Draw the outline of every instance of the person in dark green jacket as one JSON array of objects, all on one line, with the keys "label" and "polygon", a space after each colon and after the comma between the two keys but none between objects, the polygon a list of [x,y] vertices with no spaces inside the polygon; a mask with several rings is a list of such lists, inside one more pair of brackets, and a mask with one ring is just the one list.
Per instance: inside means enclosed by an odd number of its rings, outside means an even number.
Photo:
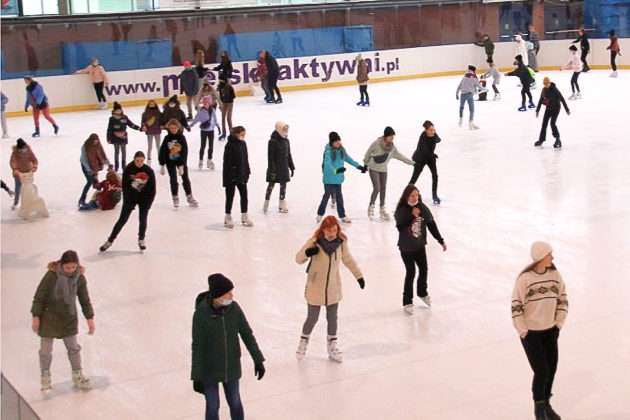
[{"label": "person in dark green jacket", "polygon": [[240,360],[241,355],[239,334],[256,365],[254,371],[259,381],[265,375],[264,359],[251,329],[241,308],[233,299],[233,283],[222,274],[216,273],[208,276],[209,291],[199,294],[196,300],[196,309],[193,317],[192,338],[192,364],[191,375],[194,390],[205,395],[206,401],[206,420],[218,419],[219,402],[218,383],[222,383],[233,420],[239,420],[244,418],[243,406],[240,398],[239,381],[242,375]]},{"label": "person in dark green jacket", "polygon": [[60,260],[48,264],[48,270],[41,281],[34,296],[31,312],[33,316],[32,325],[32,330],[41,337],[40,359],[41,377],[41,391],[47,393],[51,391],[51,383],[50,368],[52,360],[53,341],[55,338],[63,340],[66,347],[72,368],[73,386],[78,389],[87,389],[91,388],[90,380],[82,374],[80,351],[81,349],[77,339],[78,329],[78,318],[76,302],[78,296],[82,311],[87,320],[90,336],[95,332],[94,313],[89,297],[84,267],[80,266],[78,256],[75,251],[69,250],[64,252]]},{"label": "person in dark green jacket", "polygon": [[482,47],[484,47],[485,52],[488,60],[493,60],[493,55],[495,47],[488,34],[484,34],[482,42],[474,42],[475,45]]}]

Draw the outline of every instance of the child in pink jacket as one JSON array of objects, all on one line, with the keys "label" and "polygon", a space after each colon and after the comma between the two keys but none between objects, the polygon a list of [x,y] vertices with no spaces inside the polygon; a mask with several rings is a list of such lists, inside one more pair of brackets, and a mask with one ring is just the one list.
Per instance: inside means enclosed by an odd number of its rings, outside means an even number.
[{"label": "child in pink jacket", "polygon": [[89,65],[84,69],[75,71],[75,74],[89,74],[91,80],[93,84],[99,104],[97,108],[103,109],[107,109],[107,100],[103,93],[104,86],[108,86],[109,84],[106,72],[103,66],[99,64],[99,60],[97,58],[93,58],[90,65]]}]

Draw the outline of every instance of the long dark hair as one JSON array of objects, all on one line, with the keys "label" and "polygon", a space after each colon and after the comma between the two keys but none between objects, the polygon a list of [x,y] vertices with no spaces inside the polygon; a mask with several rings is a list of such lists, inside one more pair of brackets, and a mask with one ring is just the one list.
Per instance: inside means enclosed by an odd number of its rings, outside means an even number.
[{"label": "long dark hair", "polygon": [[226,63],[230,61],[230,58],[227,50],[223,50],[221,56],[221,61],[224,63]]},{"label": "long dark hair", "polygon": [[[540,261],[536,262],[531,263],[524,268],[519,275],[519,276],[527,272],[533,271],[534,268]],[[557,270],[556,266],[552,263],[548,270]]]},{"label": "long dark hair", "polygon": [[418,192],[419,196],[419,203],[423,202],[422,201],[420,193],[417,187],[413,184],[408,184],[403,191],[398,203],[396,207],[396,210],[407,204],[410,195],[414,190]]}]

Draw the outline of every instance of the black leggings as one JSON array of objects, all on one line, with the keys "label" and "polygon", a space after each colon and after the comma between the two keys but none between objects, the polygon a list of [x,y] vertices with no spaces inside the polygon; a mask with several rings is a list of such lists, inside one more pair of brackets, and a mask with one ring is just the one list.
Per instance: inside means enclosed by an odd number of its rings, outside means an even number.
[{"label": "black leggings", "polygon": [[[270,198],[275,185],[275,183],[269,181],[265,196],[265,200],[269,200]],[[280,193],[279,198],[280,200],[284,200],[286,195],[286,182],[281,182],[280,185]]]},{"label": "black leggings", "polygon": [[199,160],[203,160],[205,151],[206,141],[208,144],[208,159],[211,160],[213,156],[214,130],[206,131],[202,130],[200,131],[201,139],[201,144],[199,152]]},{"label": "black leggings", "polygon": [[492,87],[495,94],[499,94],[500,93],[496,85],[493,82]]},{"label": "black leggings", "polygon": [[150,207],[149,205],[133,203],[123,201],[121,212],[119,218],[114,227],[108,239],[109,243],[114,241],[128,220],[130,215],[138,204],[139,209],[139,225],[138,240],[144,240],[147,227],[148,214]]},{"label": "black leggings", "polygon": [[278,79],[278,74],[269,74],[268,77],[268,87],[270,94],[271,101],[272,100],[274,100],[274,91],[277,96],[277,99],[281,99],[281,94],[279,89],[277,85]]},{"label": "black leggings", "polygon": [[425,297],[428,295],[427,288],[427,281],[428,273],[426,251],[425,247],[423,245],[421,249],[415,252],[405,252],[401,251],[401,256],[405,266],[406,271],[403,295],[403,305],[413,304],[413,283],[415,276],[415,267],[418,266],[419,274],[417,281],[417,295],[420,297]]},{"label": "black leggings", "polygon": [[589,67],[586,61],[586,58],[589,52],[590,51],[582,49],[581,56],[581,62],[583,63],[584,69],[588,69]]},{"label": "black leggings", "polygon": [[580,89],[577,81],[580,74],[580,72],[574,72],[571,79],[571,88],[573,93],[577,92],[576,91],[576,89],[579,94],[580,90]]},{"label": "black leggings", "polygon": [[436,163],[436,158],[424,158],[415,163],[413,173],[411,179],[409,183],[414,184],[416,183],[425,165],[427,165],[431,173],[432,177],[432,194],[434,199],[437,195],[438,179],[438,175]]},{"label": "black leggings", "polygon": [[553,137],[558,140],[560,136],[558,129],[556,125],[556,121],[558,117],[560,112],[560,108],[556,109],[551,109],[547,108],[545,111],[542,123],[541,131],[539,137],[539,141],[546,141],[546,135],[548,123],[550,123]]},{"label": "black leggings", "polygon": [[[178,195],[178,188],[179,186],[177,178],[178,177],[177,166],[173,164],[168,164],[166,165],[170,180],[171,193],[173,197]],[[188,170],[187,165],[183,165],[184,171],[182,177],[182,184],[186,195],[192,194],[191,188],[191,184],[188,175]]]},{"label": "black leggings", "polygon": [[369,103],[369,96],[367,90],[368,85],[359,85],[359,89],[361,97],[361,102],[365,102]]},{"label": "black leggings", "polygon": [[617,51],[611,51],[611,62],[612,70],[615,71],[617,70],[616,61]]},{"label": "black leggings", "polygon": [[526,95],[528,98],[530,103],[533,102],[532,96],[530,90],[530,85],[526,83],[522,83],[521,93],[522,101],[522,106],[525,106],[526,102]]},{"label": "black leggings", "polygon": [[97,99],[100,102],[107,102],[106,98],[103,93],[104,83],[105,82],[99,82],[97,83],[93,83],[94,88],[96,93]]},{"label": "black leggings", "polygon": [[241,213],[247,213],[248,209],[248,201],[247,184],[233,184],[225,187],[226,198],[225,213],[227,214],[231,214],[233,202],[235,195],[235,191],[237,187],[239,192],[240,198],[240,203]]},{"label": "black leggings", "polygon": [[558,345],[559,329],[555,326],[550,329],[541,331],[529,331],[524,339],[520,339],[527,356],[530,365],[534,373],[532,388],[533,397],[534,401],[543,401],[550,398],[552,394],[552,388],[558,361]]}]

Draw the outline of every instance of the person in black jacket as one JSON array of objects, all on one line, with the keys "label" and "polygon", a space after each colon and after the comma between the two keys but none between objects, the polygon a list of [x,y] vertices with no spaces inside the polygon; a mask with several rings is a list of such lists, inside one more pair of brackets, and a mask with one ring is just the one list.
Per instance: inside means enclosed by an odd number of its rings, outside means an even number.
[{"label": "person in black jacket", "polygon": [[160,118],[160,123],[163,129],[167,131],[167,124],[170,120],[174,119],[178,121],[182,127],[189,131],[190,129],[185,113],[180,108],[180,103],[178,99],[177,95],[172,95],[169,99],[164,105],[162,114]]},{"label": "person in black jacket", "polygon": [[224,140],[227,134],[226,127],[226,118],[230,132],[232,129],[232,115],[234,102],[235,96],[236,98],[235,92],[229,80],[222,77],[219,81],[218,90],[220,97],[220,107],[222,114],[222,132],[218,140]]},{"label": "person in black jacket", "polygon": [[[267,101],[267,103],[274,103],[278,104],[283,102],[281,94],[279,89],[277,85],[279,76],[279,66],[276,60],[269,51],[264,51],[264,58],[268,73],[268,88],[270,92],[270,97]],[[274,91],[277,96],[277,98],[274,97]]]},{"label": "person in black jacket", "polygon": [[288,132],[289,126],[282,122],[276,122],[275,129],[272,133],[268,145],[268,166],[266,174],[266,181],[268,182],[263,209],[264,213],[267,213],[271,194],[276,183],[280,183],[279,210],[282,213],[289,213],[285,199],[286,193],[286,185],[294,175],[295,167],[292,158],[288,136]]},{"label": "person in black jacket", "polygon": [[438,177],[436,162],[437,156],[435,153],[436,144],[441,141],[435,130],[433,123],[428,120],[423,123],[424,130],[420,136],[416,150],[411,158],[415,163],[413,173],[409,184],[415,184],[417,181],[425,165],[427,165],[432,174],[432,195],[434,204],[440,204],[441,201],[437,195]]},{"label": "person in black jacket", "polygon": [[521,90],[522,104],[518,111],[526,111],[527,109],[525,105],[527,96],[529,100],[528,108],[535,108],[532,97],[530,89],[530,85],[534,82],[534,80],[529,72],[528,68],[524,65],[522,56],[520,54],[515,57],[515,64],[518,68],[511,72],[506,73],[506,76],[516,76],[520,79],[521,85]]},{"label": "person in black jacket", "polygon": [[240,197],[241,217],[242,224],[248,227],[252,227],[253,223],[248,216],[248,206],[247,183],[251,172],[248,159],[248,152],[245,140],[246,129],[241,126],[237,126],[229,136],[224,150],[223,163],[223,185],[226,194],[225,217],[224,225],[230,229],[234,226],[231,215],[232,207],[236,189],[238,189]]},{"label": "person in black jacket", "polygon": [[186,139],[182,133],[179,121],[172,119],[167,124],[168,134],[163,138],[159,153],[160,174],[164,175],[167,169],[170,180],[170,185],[173,202],[175,208],[179,208],[179,203],[178,190],[179,186],[177,176],[181,176],[183,187],[186,193],[187,201],[191,207],[197,207],[198,203],[194,198],[192,194],[191,184],[188,175],[187,160],[188,150]]},{"label": "person in black jacket", "polygon": [[493,61],[493,55],[495,47],[488,34],[484,34],[483,37],[483,41],[481,42],[474,42],[475,45],[482,47],[484,47],[486,55],[487,55],[487,60]]},{"label": "person in black jacket", "polygon": [[541,146],[546,139],[546,132],[548,123],[551,122],[552,134],[556,140],[553,146],[555,148],[560,148],[561,146],[560,135],[556,125],[556,121],[559,115],[561,108],[561,103],[564,107],[567,115],[570,115],[570,111],[563,97],[563,96],[554,83],[550,82],[549,78],[545,77],[543,81],[544,86],[536,110],[536,116],[538,118],[541,105],[545,104],[546,108],[543,119],[539,140],[535,142],[534,146]]},{"label": "person in black jacket", "polygon": [[399,234],[398,245],[406,271],[403,296],[403,305],[406,313],[413,314],[413,282],[415,275],[415,266],[417,265],[420,272],[417,283],[417,294],[427,306],[431,307],[431,301],[427,291],[427,274],[428,270],[426,252],[426,234],[427,228],[435,239],[440,243],[444,251],[448,250],[437,226],[429,209],[423,204],[418,190],[415,186],[410,184],[405,188],[397,206],[394,217]]},{"label": "person in black jacket", "polygon": [[146,250],[145,236],[147,225],[148,214],[156,194],[156,184],[154,171],[148,166],[144,164],[145,156],[143,152],[139,151],[134,154],[134,161],[127,165],[123,171],[122,183],[123,203],[120,215],[108,239],[100,248],[100,252],[105,252],[112,244],[128,220],[130,215],[137,205],[139,209],[139,223],[138,244],[141,251]]},{"label": "person in black jacket", "polygon": [[114,145],[115,150],[114,161],[114,168],[117,173],[119,166],[119,155],[121,154],[120,168],[124,168],[126,164],[126,146],[128,142],[127,127],[140,131],[140,127],[132,122],[123,112],[122,107],[118,102],[114,102],[111,118],[110,116],[107,131],[107,142]]},{"label": "person in black jacket", "polygon": [[590,69],[586,61],[587,56],[590,51],[590,44],[588,40],[587,36],[583,27],[581,27],[578,32],[578,38],[571,43],[574,44],[580,42],[581,52],[581,60],[583,64],[583,72],[588,72]]},{"label": "person in black jacket", "polygon": [[192,103],[199,90],[200,86],[200,80],[196,69],[192,67],[190,61],[183,61],[184,69],[179,76],[181,85],[184,92],[186,96],[186,101],[188,113],[187,119],[192,121]]},{"label": "person in black jacket", "polygon": [[220,79],[224,79],[228,80],[232,77],[233,69],[232,61],[230,59],[228,52],[224,50],[221,54],[221,63],[217,66],[216,66],[211,70],[219,72],[218,77]]}]

